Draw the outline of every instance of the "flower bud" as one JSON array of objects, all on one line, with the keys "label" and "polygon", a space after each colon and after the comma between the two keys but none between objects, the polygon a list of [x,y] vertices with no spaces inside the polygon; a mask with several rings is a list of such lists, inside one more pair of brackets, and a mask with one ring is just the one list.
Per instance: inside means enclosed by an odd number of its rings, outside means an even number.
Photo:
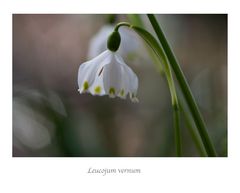
[{"label": "flower bud", "polygon": [[116,52],[118,49],[120,45],[121,39],[120,35],[118,31],[113,31],[108,38],[107,45],[108,49],[113,52]]}]

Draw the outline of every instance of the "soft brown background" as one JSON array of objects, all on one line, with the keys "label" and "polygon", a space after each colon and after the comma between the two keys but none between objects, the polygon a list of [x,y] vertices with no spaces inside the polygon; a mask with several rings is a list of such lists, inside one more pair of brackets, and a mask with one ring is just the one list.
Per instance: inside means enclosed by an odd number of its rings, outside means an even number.
[{"label": "soft brown background", "polygon": [[[13,156],[161,156],[175,156],[174,137],[172,122],[172,115],[169,91],[165,81],[158,73],[143,45],[138,51],[133,59],[125,58],[126,63],[136,72],[140,81],[138,95],[140,104],[132,104],[129,100],[111,99],[107,97],[94,97],[90,95],[80,95],[77,91],[77,74],[79,65],[87,59],[89,41],[108,20],[108,15],[24,15],[14,14],[13,19]],[[186,76],[198,103],[219,156],[227,156],[227,15],[158,15],[157,17],[177,57]],[[199,156],[186,126],[182,123],[183,147],[184,156]],[[148,30],[153,32],[146,15],[141,15]],[[123,15],[117,15],[118,21],[127,21],[127,17]]]}]

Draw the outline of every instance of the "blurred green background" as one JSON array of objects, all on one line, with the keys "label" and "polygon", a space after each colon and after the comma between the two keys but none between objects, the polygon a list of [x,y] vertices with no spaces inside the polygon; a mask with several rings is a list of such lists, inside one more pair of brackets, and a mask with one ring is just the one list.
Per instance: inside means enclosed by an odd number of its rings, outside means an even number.
[{"label": "blurred green background", "polygon": [[[111,157],[115,156],[164,157],[175,156],[175,149],[170,95],[165,79],[160,76],[151,58],[146,50],[143,42],[139,39],[141,45],[134,55],[124,58],[125,62],[135,71],[139,79],[138,104],[133,104],[129,99],[125,100],[117,98],[111,100],[108,96],[100,97],[84,94],[80,95],[78,91],[77,76],[79,65],[87,60],[90,39],[105,25],[109,22],[109,15],[53,14],[48,15],[42,14],[13,14],[13,156],[58,156]],[[227,156],[227,15],[192,15],[164,14],[157,17],[177,57],[191,87],[207,125],[208,130],[219,156]],[[183,141],[183,156],[200,156],[194,144],[186,124],[181,118],[181,126]],[[146,15],[140,15],[148,31],[153,32]],[[127,15],[115,15],[117,21],[128,21]]]}]

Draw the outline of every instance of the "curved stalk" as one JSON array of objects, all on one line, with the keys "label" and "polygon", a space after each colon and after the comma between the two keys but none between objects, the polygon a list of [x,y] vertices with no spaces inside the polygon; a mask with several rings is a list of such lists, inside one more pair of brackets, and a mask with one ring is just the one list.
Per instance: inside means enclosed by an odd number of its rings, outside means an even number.
[{"label": "curved stalk", "polygon": [[[164,74],[163,66],[162,65],[161,61],[160,61],[152,50],[149,46],[145,44],[145,47],[150,57],[151,59],[152,57],[153,62],[160,74],[161,75],[163,76]],[[143,28],[144,28],[144,24],[140,16],[138,15],[140,14],[128,14],[128,18],[133,25],[136,26]]]},{"label": "curved stalk", "polygon": [[191,136],[195,145],[195,146],[199,153],[201,157],[206,157],[207,155],[206,151],[203,144],[196,127],[195,126],[194,121],[193,123],[192,118],[189,113],[187,113],[182,104],[181,99],[179,102],[180,111],[183,113],[183,118],[184,118],[187,129],[188,129]]},{"label": "curved stalk", "polygon": [[177,156],[180,157],[182,156],[182,149],[181,136],[180,138],[181,134],[180,132],[179,117],[180,117],[179,114],[179,109],[177,108],[178,109],[174,109],[174,113],[173,115],[174,121],[175,135],[176,151]]},{"label": "curved stalk", "polygon": [[197,105],[191,92],[190,88],[182,71],[167,41],[165,36],[158,23],[154,15],[152,14],[148,14],[148,17],[157,36],[166,54],[170,64],[175,74],[179,84],[182,92],[184,96],[194,120],[197,127],[202,140],[208,155],[212,157],[217,156],[215,149],[211,140],[209,136],[203,119]]},{"label": "curved stalk", "polygon": [[182,154],[181,137],[180,133],[179,116],[179,107],[178,100],[174,83],[172,76],[171,70],[166,56],[164,52],[154,37],[148,32],[140,27],[132,26],[132,29],[142,37],[150,47],[157,56],[160,62],[163,64],[164,68],[163,67],[165,74],[167,80],[170,91],[172,102],[173,114],[173,118],[175,133],[176,152],[177,156],[181,156]]},{"label": "curved stalk", "polygon": [[[197,150],[202,157],[206,157],[207,155],[206,151],[198,132],[197,128],[195,127],[195,123],[193,123],[191,119],[192,119],[191,115],[188,114],[183,107],[182,103],[181,98],[178,98],[179,105],[180,109],[181,112],[178,113],[183,113],[186,126],[188,128],[190,135],[191,135]],[[146,47],[148,53],[154,62],[161,76],[165,76],[165,72],[163,71],[163,67],[161,63],[153,51],[147,46]],[[134,26],[136,26],[144,28],[144,24],[141,18],[138,14],[128,14],[128,17],[131,22]]]},{"label": "curved stalk", "polygon": [[173,119],[175,132],[176,152],[177,156],[181,156],[182,154],[181,137],[180,133],[179,118],[179,108],[177,96],[175,87],[171,71],[170,66],[168,63],[167,57],[159,44],[155,38],[147,31],[140,27],[134,26],[126,22],[123,22],[119,23],[115,26],[114,31],[118,31],[119,27],[124,26],[126,26],[132,28],[139,36],[143,38],[153,51],[155,53],[159,60],[164,66],[164,70],[169,87],[170,91],[172,104],[173,110]]},{"label": "curved stalk", "polygon": [[114,31],[118,31],[119,27],[124,26],[129,27],[130,29],[131,25],[131,24],[127,22],[121,22],[119,23],[115,26]]}]

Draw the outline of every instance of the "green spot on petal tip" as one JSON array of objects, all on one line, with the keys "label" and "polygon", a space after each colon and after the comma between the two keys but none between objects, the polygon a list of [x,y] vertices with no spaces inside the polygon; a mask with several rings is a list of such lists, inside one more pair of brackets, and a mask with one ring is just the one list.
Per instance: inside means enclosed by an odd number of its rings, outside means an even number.
[{"label": "green spot on petal tip", "polygon": [[97,87],[96,86],[94,90],[95,94],[100,94],[101,92],[101,88],[102,87],[98,86]]},{"label": "green spot on petal tip", "polygon": [[115,90],[112,86],[109,90],[109,96],[110,98],[114,98],[115,96]]},{"label": "green spot on petal tip", "polygon": [[120,93],[121,96],[124,96],[124,89],[122,89]]},{"label": "green spot on petal tip", "polygon": [[83,90],[86,91],[89,87],[89,85],[87,81],[85,81],[83,85]]}]

